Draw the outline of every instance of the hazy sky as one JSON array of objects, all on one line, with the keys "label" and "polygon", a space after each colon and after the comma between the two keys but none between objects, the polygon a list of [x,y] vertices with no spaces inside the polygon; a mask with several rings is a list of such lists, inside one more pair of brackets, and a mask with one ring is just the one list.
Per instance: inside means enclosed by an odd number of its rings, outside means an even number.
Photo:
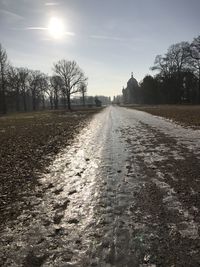
[{"label": "hazy sky", "polygon": [[[168,47],[172,44],[182,41],[191,41],[200,34],[200,0],[54,0],[0,0],[0,41],[7,51],[10,61],[16,66],[24,66],[35,69],[39,69],[44,72],[51,74],[53,62],[63,58],[70,60],[76,60],[79,65],[84,71],[89,78],[89,94],[95,95],[96,94],[113,95],[121,93],[122,86],[125,85],[132,71],[135,77],[139,82],[148,73],[152,73],[149,69],[153,64],[156,55],[165,53]],[[58,22],[48,30],[52,16]],[[52,35],[58,32],[60,39]]]}]

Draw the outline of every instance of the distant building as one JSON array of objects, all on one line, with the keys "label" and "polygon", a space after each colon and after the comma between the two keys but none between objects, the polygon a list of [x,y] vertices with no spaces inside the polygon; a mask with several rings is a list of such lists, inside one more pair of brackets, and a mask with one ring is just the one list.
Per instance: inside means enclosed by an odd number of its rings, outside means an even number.
[{"label": "distant building", "polygon": [[98,97],[95,97],[95,103],[97,107],[101,107],[102,105],[102,101],[99,100]]},{"label": "distant building", "polygon": [[137,80],[133,77],[133,73],[132,73],[130,78],[127,83],[127,87],[122,89],[123,98],[123,102],[127,104],[131,104],[139,102],[138,101],[138,92],[139,86]]}]

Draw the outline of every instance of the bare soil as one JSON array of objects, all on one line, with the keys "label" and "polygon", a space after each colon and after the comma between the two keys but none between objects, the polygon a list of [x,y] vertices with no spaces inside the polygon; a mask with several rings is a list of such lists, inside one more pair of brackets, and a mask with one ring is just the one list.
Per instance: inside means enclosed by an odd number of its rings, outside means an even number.
[{"label": "bare soil", "polygon": [[147,105],[149,106],[128,106],[131,108],[144,111],[149,113],[153,115],[159,116],[172,120],[177,123],[181,124],[183,126],[188,126],[193,128],[194,129],[200,129],[200,104],[199,106],[181,105],[159,105],[153,106]]},{"label": "bare soil", "polygon": [[[25,209],[29,208],[29,203],[24,203],[23,198],[28,194],[32,192],[37,182],[38,173],[42,171],[44,172],[46,167],[51,163],[55,156],[62,148],[67,146],[73,139],[89,121],[92,117],[100,109],[86,109],[82,110],[77,110],[73,112],[61,111],[49,111],[30,113],[24,113],[11,115],[0,118],[0,202],[0,227],[4,225],[8,220],[13,220]],[[21,206],[15,206],[16,200],[21,200]]]}]

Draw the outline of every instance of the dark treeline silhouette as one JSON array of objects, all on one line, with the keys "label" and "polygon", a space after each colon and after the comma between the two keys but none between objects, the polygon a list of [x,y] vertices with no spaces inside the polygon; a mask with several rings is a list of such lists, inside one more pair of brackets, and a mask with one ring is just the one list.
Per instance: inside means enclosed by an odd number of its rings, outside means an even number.
[{"label": "dark treeline silhouette", "polygon": [[47,107],[54,109],[58,109],[60,107],[71,109],[71,96],[77,93],[81,94],[83,101],[83,106],[85,103],[85,95],[87,91],[87,79],[83,72],[75,61],[60,60],[53,65],[53,75],[49,76],[38,70],[31,70],[27,68],[22,68],[14,67],[9,63],[6,51],[0,43],[0,113],[4,114],[8,112],[33,111]]},{"label": "dark treeline silhouette", "polygon": [[[150,75],[145,76],[139,86],[134,86],[135,79],[129,80],[127,86],[132,87],[132,90],[123,89],[123,97],[122,101],[125,103],[148,104],[179,104],[183,103],[194,104],[200,104],[200,35],[190,43],[186,42],[181,42],[170,46],[165,55],[157,55],[155,59],[154,66],[150,68],[153,71],[157,71],[157,73],[154,77]],[[126,92],[130,92],[128,98]]]},{"label": "dark treeline silhouette", "polygon": [[83,106],[92,107],[101,105],[106,106],[111,104],[111,102],[112,102],[110,97],[100,95],[92,96],[87,95],[89,96],[84,95],[84,99],[83,96],[79,97],[80,96],[74,97],[71,101],[72,105],[77,105],[77,106],[81,105]]}]

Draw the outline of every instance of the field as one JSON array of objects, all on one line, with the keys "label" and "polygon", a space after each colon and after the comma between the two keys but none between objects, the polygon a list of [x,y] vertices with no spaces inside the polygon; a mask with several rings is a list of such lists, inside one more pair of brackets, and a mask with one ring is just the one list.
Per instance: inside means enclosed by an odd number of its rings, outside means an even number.
[{"label": "field", "polygon": [[200,129],[200,106],[179,105],[160,105],[156,106],[129,106],[129,107],[147,112],[153,115],[160,116],[171,120],[183,126],[188,126],[193,128],[194,129]]},{"label": "field", "polygon": [[0,224],[16,217],[21,212],[19,211],[28,207],[28,203],[23,203],[21,207],[15,207],[15,201],[23,198],[24,194],[31,193],[37,183],[37,176],[40,171],[45,171],[45,167],[53,160],[55,154],[57,154],[61,148],[67,146],[90,119],[94,113],[98,112],[98,109],[85,109],[72,112],[60,111],[50,111],[9,115],[4,117],[0,117],[0,168],[0,212],[1,210]]},{"label": "field", "polygon": [[[132,109],[110,106],[95,116],[94,120],[89,120],[96,110],[90,110],[71,112],[44,112],[0,118],[1,132],[1,174],[1,182],[0,251],[0,266],[153,266],[165,266],[188,267],[199,266],[200,258],[199,250],[200,200],[199,196],[200,188],[199,171],[200,153],[200,131],[177,126],[165,119]],[[166,111],[179,109],[182,115],[185,107],[169,107]],[[152,107],[162,112],[165,107]],[[63,147],[62,153],[57,153]]]}]

